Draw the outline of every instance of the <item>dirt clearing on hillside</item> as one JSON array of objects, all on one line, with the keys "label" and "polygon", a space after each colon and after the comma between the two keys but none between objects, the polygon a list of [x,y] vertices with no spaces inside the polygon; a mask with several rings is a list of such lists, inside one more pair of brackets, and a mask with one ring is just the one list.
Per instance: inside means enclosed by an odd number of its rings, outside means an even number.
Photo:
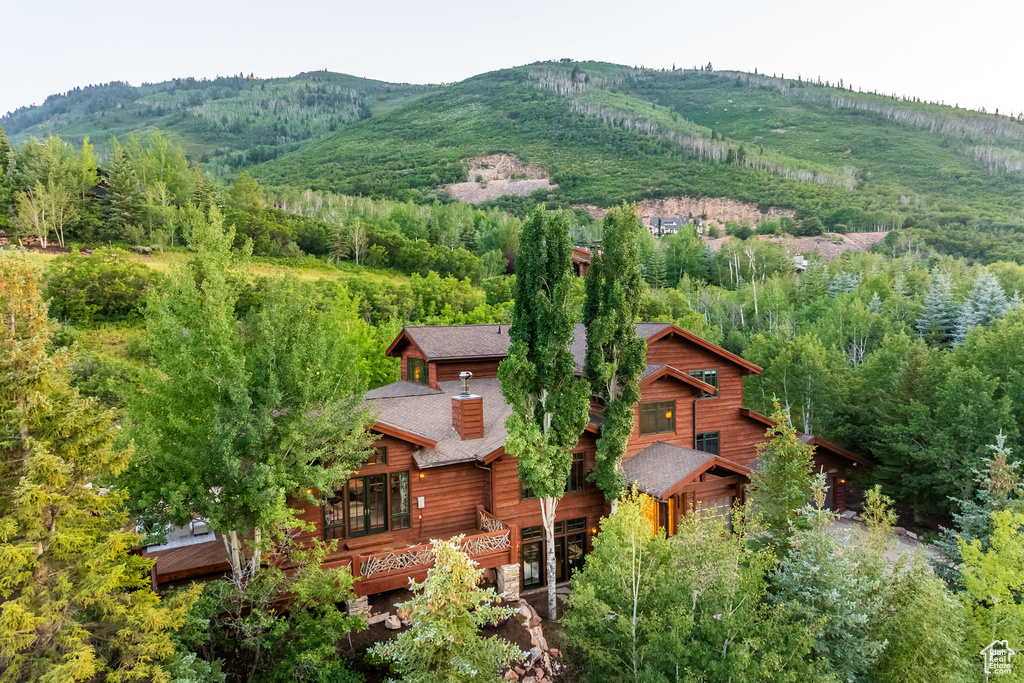
[{"label": "dirt clearing on hillside", "polygon": [[443,187],[455,200],[476,204],[497,199],[505,195],[528,196],[538,190],[552,190],[558,187],[550,182],[548,172],[540,167],[523,164],[514,154],[495,154],[463,160],[469,165],[467,182],[450,184]]},{"label": "dirt clearing on hillside", "polygon": [[[876,244],[884,239],[889,232],[855,233],[842,234],[834,233],[827,233],[821,236],[794,238],[790,237],[758,236],[760,240],[766,241],[785,242],[790,253],[799,254],[808,254],[817,250],[825,260],[831,260],[837,257],[845,251],[867,252]],[[727,237],[711,239],[704,239],[705,243],[714,251],[720,250]]]}]

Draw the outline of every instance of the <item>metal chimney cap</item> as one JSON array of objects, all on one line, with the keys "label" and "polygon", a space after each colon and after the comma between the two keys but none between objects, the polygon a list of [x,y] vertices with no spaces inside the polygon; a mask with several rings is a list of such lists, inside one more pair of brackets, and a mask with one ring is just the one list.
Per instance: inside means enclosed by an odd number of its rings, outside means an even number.
[{"label": "metal chimney cap", "polygon": [[459,377],[462,382],[462,389],[461,396],[469,396],[468,382],[472,377],[472,373],[468,371],[463,371],[459,373]]}]

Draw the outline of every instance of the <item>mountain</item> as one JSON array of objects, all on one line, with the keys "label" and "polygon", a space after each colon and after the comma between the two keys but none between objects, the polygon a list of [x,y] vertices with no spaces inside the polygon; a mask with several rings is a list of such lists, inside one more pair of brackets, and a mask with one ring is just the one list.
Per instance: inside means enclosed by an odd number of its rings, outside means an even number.
[{"label": "mountain", "polygon": [[[502,197],[496,204],[519,211],[537,200],[598,210],[624,200],[718,197],[745,202],[764,212],[776,206],[801,218],[816,217],[837,231],[911,227],[981,231],[1024,241],[1024,120],[866,92],[846,86],[739,72],[643,69],[604,63],[563,60],[495,71],[445,86],[401,86],[320,71],[267,81],[233,78],[204,81],[180,80],[134,88],[120,83],[77,90],[0,119],[15,140],[52,131],[71,138],[89,135],[98,143],[107,137],[161,127],[224,174],[247,165],[262,184],[422,201],[455,193],[449,186],[456,183],[516,185],[520,194],[540,188],[534,197]],[[502,174],[480,157],[497,154],[512,165]],[[970,247],[970,232],[956,237]],[[477,196],[494,197],[494,186]],[[667,200],[662,206],[688,206]]]},{"label": "mountain", "polygon": [[611,64],[548,62],[484,74],[438,90],[390,112],[364,120],[252,170],[263,182],[361,194],[417,197],[434,192],[441,184],[467,180],[468,159],[498,152],[517,155],[522,162],[546,169],[557,188],[548,198],[570,204],[608,206],[624,199],[688,196],[728,197],[761,205],[787,207],[851,229],[900,226],[924,220],[964,222],[979,219],[990,223],[1021,225],[1024,214],[1024,123],[1014,119],[781,78],[734,72],[635,69]]},{"label": "mountain", "polygon": [[185,148],[186,152],[214,169],[227,172],[249,164],[264,161],[297,148],[304,141],[320,138],[349,124],[402,105],[436,89],[432,86],[388,83],[318,70],[286,78],[264,79],[240,76],[201,80],[186,78],[135,87],[121,82],[88,86],[48,97],[41,106],[23,107],[0,118],[0,124],[14,143],[53,134],[76,143],[88,135],[102,152],[111,135],[122,139],[133,133],[142,136],[157,128]]}]

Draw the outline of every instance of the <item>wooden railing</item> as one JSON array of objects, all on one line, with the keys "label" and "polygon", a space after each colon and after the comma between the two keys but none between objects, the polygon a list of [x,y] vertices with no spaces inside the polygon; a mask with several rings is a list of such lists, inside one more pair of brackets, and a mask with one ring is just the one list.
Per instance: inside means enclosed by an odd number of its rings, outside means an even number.
[{"label": "wooden railing", "polygon": [[[361,580],[357,582],[356,591],[360,596],[408,586],[409,578],[421,580],[434,562],[434,551],[429,543],[391,551],[353,557],[352,565],[353,575]],[[514,525],[510,526],[488,515],[488,525],[494,523],[501,524],[502,528],[465,537],[461,541],[461,550],[485,567],[495,567],[515,561],[517,554],[514,547],[518,541],[517,529]]]},{"label": "wooden railing", "polygon": [[509,528],[505,523],[492,515],[482,506],[477,505],[477,511],[478,529],[484,532],[490,532]]}]

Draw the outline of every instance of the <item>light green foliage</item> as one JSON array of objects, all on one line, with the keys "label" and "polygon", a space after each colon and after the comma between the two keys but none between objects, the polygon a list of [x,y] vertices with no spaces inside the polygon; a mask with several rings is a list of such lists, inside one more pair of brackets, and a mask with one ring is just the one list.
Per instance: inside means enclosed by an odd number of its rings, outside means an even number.
[{"label": "light green foliage", "polygon": [[518,257],[514,307],[509,334],[511,345],[507,358],[501,362],[498,373],[504,398],[513,408],[505,423],[509,433],[504,445],[506,452],[517,458],[519,478],[523,485],[534,490],[538,496],[547,537],[548,615],[553,619],[555,615],[554,525],[557,502],[564,493],[572,462],[571,452],[587,424],[590,392],[588,384],[575,378],[575,360],[567,348],[573,337],[575,320],[569,304],[575,278],[571,269],[572,247],[568,239],[568,217],[563,211],[552,215],[538,208],[524,227],[523,242],[531,246]]},{"label": "light green foliage", "polygon": [[132,260],[127,252],[119,249],[98,248],[89,257],[73,254],[58,257],[48,265],[45,296],[50,301],[49,310],[51,318],[86,327],[99,323],[141,320],[146,296],[157,280],[156,274],[144,265]]},{"label": "light green foliage", "polygon": [[771,600],[776,604],[791,606],[795,619],[818,626],[814,652],[843,682],[862,679],[885,647],[881,636],[871,623],[871,616],[877,613],[883,593],[881,572],[877,563],[869,561],[865,553],[840,541],[826,528],[834,522],[834,513],[823,508],[826,490],[824,474],[817,474],[813,484],[814,505],[808,504],[803,515],[809,519],[809,528],[798,531],[793,535],[790,552],[780,567],[772,572]]},{"label": "light green foliage", "polygon": [[604,217],[602,251],[594,255],[585,281],[586,295],[583,317],[587,338],[584,374],[593,394],[601,397],[604,401],[602,430],[597,442],[596,466],[592,477],[611,502],[618,499],[625,487],[625,478],[621,471],[621,460],[634,427],[635,415],[634,409],[640,398],[639,379],[646,365],[646,341],[637,336],[636,323],[640,321],[640,304],[643,285],[639,268],[639,236],[642,229],[637,223],[635,206],[625,204],[610,211]]},{"label": "light green foliage", "polygon": [[6,322],[0,333],[0,451],[4,467],[0,496],[0,680],[9,683],[24,681],[56,683],[102,679],[112,682],[167,680],[161,663],[174,653],[170,633],[180,626],[198,591],[192,589],[164,602],[149,586],[151,561],[129,552],[141,539],[127,529],[126,491],[102,487],[126,467],[132,450],[112,445],[116,434],[112,413],[70,389],[68,368],[74,357],[61,351],[51,356],[46,350],[52,332],[34,274],[17,255],[0,256],[0,309]]},{"label": "light green foliage", "polygon": [[[1024,641],[1024,604],[1020,599],[1024,586],[1024,514],[1003,510],[991,513],[993,529],[988,548],[984,549],[979,539],[959,542],[963,563],[961,567],[964,590],[962,598],[970,611],[973,633],[969,641],[969,649],[975,653],[995,639],[1006,640],[1012,644]],[[1024,671],[1015,666],[1013,675],[1007,679],[1017,681],[1024,680]]]},{"label": "light green foliage", "polygon": [[865,492],[865,502],[861,516],[868,530],[868,545],[871,551],[879,558],[890,548],[894,540],[892,532],[896,522],[896,515],[892,508],[893,500],[889,497],[882,493],[880,485],[876,485]]},{"label": "light green foliage", "polygon": [[253,567],[259,566],[258,542],[297,524],[289,497],[315,502],[307,490],[331,491],[339,487],[366,457],[369,438],[363,430],[369,419],[360,401],[367,378],[360,376],[357,345],[353,338],[353,310],[346,299],[319,301],[309,285],[290,279],[273,280],[268,286],[259,305],[251,308],[242,323],[234,315],[240,287],[239,273],[231,248],[234,234],[221,228],[217,210],[211,210],[212,223],[195,225],[192,238],[198,249],[195,260],[176,267],[149,299],[146,316],[150,347],[159,372],[145,375],[144,389],[127,397],[137,455],[124,482],[131,490],[134,509],[147,524],[185,524],[196,514],[209,520],[211,527],[225,534],[236,576],[245,560],[240,539],[255,529],[258,548],[253,553]]},{"label": "light green foliage", "polygon": [[885,592],[881,606],[872,617],[872,632],[886,645],[870,669],[869,680],[879,683],[904,683],[912,681],[926,681],[938,683],[955,683],[974,680],[980,666],[975,654],[966,643],[969,630],[966,610],[958,599],[949,593],[943,582],[932,573],[923,554],[917,553],[907,559],[899,560],[886,578]]},{"label": "light green foliage", "polygon": [[742,524],[743,509],[737,509],[733,516],[733,535],[725,532],[723,520],[713,515],[684,516],[675,539],[666,539],[663,530],[655,530],[643,509],[653,503],[635,491],[620,500],[615,515],[605,518],[583,571],[573,577],[573,589],[563,621],[568,641],[588,681],[758,681],[828,681],[834,679],[808,658],[814,641],[814,629],[790,618],[789,609],[766,604],[767,572],[775,562],[771,550],[751,551],[746,540],[755,531]]},{"label": "light green foliage", "polygon": [[779,555],[784,555],[795,530],[806,527],[805,521],[806,517],[801,514],[812,491],[813,447],[798,442],[796,431],[789,424],[788,414],[776,403],[772,418],[776,424],[767,430],[768,441],[758,446],[759,460],[757,468],[752,472],[749,493],[755,511],[764,526],[770,544],[775,547]]},{"label": "light green foliage", "polygon": [[[357,683],[363,678],[348,671],[339,657],[338,644],[351,632],[366,629],[365,618],[349,615],[341,606],[355,598],[353,577],[348,567],[324,569],[320,566],[327,554],[336,550],[336,542],[327,545],[315,539],[312,546],[304,548],[293,540],[286,540],[277,550],[275,563],[240,581],[221,579],[205,585],[200,599],[190,612],[185,626],[177,638],[180,648],[194,655],[190,668],[194,671],[210,670],[203,682],[224,681],[221,669],[234,681],[270,682]],[[287,557],[287,573],[281,563]]]},{"label": "light green foliage", "polygon": [[483,683],[500,680],[500,669],[525,656],[516,646],[496,636],[484,638],[479,635],[480,628],[512,617],[515,609],[494,605],[501,598],[492,590],[477,587],[482,571],[459,547],[462,536],[452,539],[432,542],[435,561],[423,583],[410,583],[413,598],[396,606],[400,617],[410,620],[411,628],[399,634],[392,640],[376,644],[370,652],[391,662],[406,683]]}]

